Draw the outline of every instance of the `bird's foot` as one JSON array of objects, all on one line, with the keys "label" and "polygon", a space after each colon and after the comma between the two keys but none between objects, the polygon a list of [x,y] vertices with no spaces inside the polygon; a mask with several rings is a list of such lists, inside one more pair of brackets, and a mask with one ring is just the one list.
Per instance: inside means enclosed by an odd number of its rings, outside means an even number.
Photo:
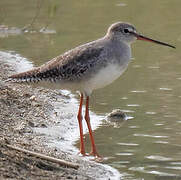
[{"label": "bird's foot", "polygon": [[82,151],[78,152],[78,156],[79,155],[83,157],[87,156],[91,156],[95,157],[92,159],[91,157],[90,160],[98,162],[102,162],[103,161],[103,157],[102,157],[96,152],[91,151],[90,153],[85,153],[85,151]]},{"label": "bird's foot", "polygon": [[88,156],[88,154],[86,154],[84,150],[82,151],[81,149],[79,153],[78,151],[78,155],[84,156]]},{"label": "bird's foot", "polygon": [[96,152],[92,152],[92,150],[89,154],[90,156],[94,156],[95,157],[91,160],[98,162],[102,162],[103,161],[103,157],[102,157]]},{"label": "bird's foot", "polygon": [[96,157],[93,159],[97,162],[102,162],[103,161],[103,157],[100,156],[97,151],[92,151],[88,154],[91,156],[92,156]]},{"label": "bird's foot", "polygon": [[88,154],[95,157],[100,157],[100,155],[96,152],[98,151],[92,151]]}]

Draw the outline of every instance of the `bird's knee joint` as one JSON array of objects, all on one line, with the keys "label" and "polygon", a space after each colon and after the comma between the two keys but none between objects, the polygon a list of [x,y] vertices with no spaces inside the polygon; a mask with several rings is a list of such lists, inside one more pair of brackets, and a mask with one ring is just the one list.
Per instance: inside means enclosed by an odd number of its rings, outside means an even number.
[{"label": "bird's knee joint", "polygon": [[90,117],[85,115],[85,117],[84,117],[87,122],[90,122]]},{"label": "bird's knee joint", "polygon": [[83,117],[82,119],[82,115],[77,115],[77,119],[80,121],[82,121]]}]

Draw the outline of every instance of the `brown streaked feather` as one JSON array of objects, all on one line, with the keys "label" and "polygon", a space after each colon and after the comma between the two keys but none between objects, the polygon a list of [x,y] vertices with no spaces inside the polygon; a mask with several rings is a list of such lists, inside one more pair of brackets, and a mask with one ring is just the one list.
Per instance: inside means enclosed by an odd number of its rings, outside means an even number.
[{"label": "brown streaked feather", "polygon": [[35,68],[31,70],[24,72],[23,72],[16,74],[12,75],[9,77],[9,81],[18,82],[32,82],[30,81],[34,82],[39,81],[36,77],[37,73],[38,74],[40,70],[39,66],[38,68]]},{"label": "brown streaked feather", "polygon": [[13,75],[9,77],[10,81],[15,82],[38,82],[43,80],[46,81],[54,81],[52,82],[59,81],[70,81],[74,80],[78,81],[85,73],[91,69],[93,69],[89,67],[95,66],[95,64],[99,62],[95,60],[100,56],[101,52],[102,54],[103,48],[101,47],[95,47],[91,46],[95,43],[89,43],[83,46],[80,46],[61,55],[44,64],[41,66],[28,71]]}]

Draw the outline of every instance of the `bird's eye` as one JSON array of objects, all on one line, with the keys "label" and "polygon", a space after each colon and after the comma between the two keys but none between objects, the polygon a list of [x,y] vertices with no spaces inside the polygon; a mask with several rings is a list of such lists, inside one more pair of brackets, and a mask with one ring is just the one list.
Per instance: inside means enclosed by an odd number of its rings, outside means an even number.
[{"label": "bird's eye", "polygon": [[129,30],[128,29],[124,29],[124,33],[129,33]]}]

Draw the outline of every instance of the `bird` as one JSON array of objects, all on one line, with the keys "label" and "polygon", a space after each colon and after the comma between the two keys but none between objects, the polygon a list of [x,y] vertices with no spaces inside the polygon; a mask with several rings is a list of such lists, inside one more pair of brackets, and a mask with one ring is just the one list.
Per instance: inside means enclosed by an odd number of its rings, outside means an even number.
[{"label": "bird", "polygon": [[176,47],[166,43],[149,38],[137,32],[136,28],[132,24],[128,23],[120,22],[116,22],[110,26],[104,36],[96,40],[76,47],[56,57],[44,64],[40,66],[24,72],[12,75],[8,78],[10,81],[19,83],[23,82],[32,83],[43,82],[47,82],[55,84],[61,89],[66,89],[75,90],[80,92],[80,102],[77,117],[79,126],[80,136],[80,154],[84,156],[87,155],[85,151],[85,144],[83,136],[83,127],[82,125],[83,117],[82,108],[85,99],[85,114],[84,118],[86,122],[88,129],[90,138],[91,146],[90,156],[100,157],[96,147],[90,120],[89,111],[89,102],[90,96],[94,90],[105,87],[105,86],[110,84],[122,75],[125,70],[127,69],[128,65],[131,60],[131,44],[137,40],[141,40],[155,43],[173,48],[177,48]]}]

